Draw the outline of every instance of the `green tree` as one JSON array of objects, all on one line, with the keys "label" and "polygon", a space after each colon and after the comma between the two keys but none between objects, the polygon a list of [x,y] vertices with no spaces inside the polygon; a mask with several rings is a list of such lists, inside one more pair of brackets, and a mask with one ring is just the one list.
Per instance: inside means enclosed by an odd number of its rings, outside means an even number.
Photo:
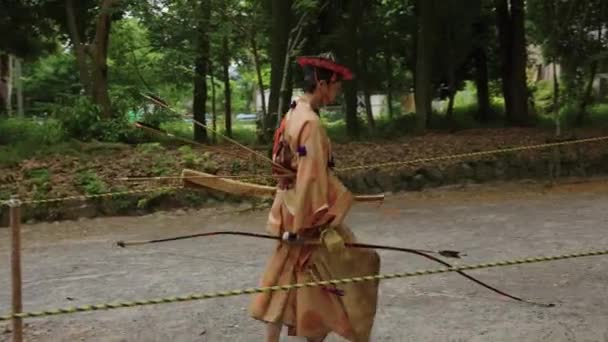
[{"label": "green tree", "polygon": [[529,97],[526,78],[526,70],[527,60],[526,49],[527,47],[525,33],[525,8],[523,0],[495,0],[495,6],[499,36],[502,70],[502,86],[505,103],[506,117],[509,123],[517,125],[525,125],[530,123],[530,119],[528,113],[528,99]]},{"label": "green tree", "polygon": [[433,97],[432,76],[432,62],[434,59],[434,53],[436,45],[437,27],[433,14],[437,6],[437,0],[416,0],[417,24],[416,49],[415,87],[416,111],[416,131],[419,133],[424,133],[427,127],[428,121],[432,113],[431,104]]},{"label": "green tree", "polygon": [[95,104],[101,108],[101,113],[104,118],[109,118],[113,116],[112,106],[109,94],[107,57],[112,23],[122,15],[119,0],[85,0],[81,1],[67,0],[49,0],[46,4],[51,17],[55,19],[61,29],[68,37],[76,58],[81,83],[85,93],[89,95]]},{"label": "green tree", "polygon": [[[277,111],[280,96],[284,97],[283,102],[285,105],[289,104],[290,91],[281,95],[281,85],[283,77],[283,69],[289,36],[294,18],[292,8],[293,0],[269,0],[270,6],[267,7],[268,11],[269,32],[271,37],[270,44],[270,57],[271,69],[270,92],[268,103],[269,119],[275,120],[288,108],[281,108]],[[287,74],[288,83],[291,83],[291,65],[287,70]],[[270,122],[265,125],[265,127],[275,127],[274,123]]]},{"label": "green tree", "polygon": [[[598,71],[600,59],[596,58],[605,49],[608,42],[608,36],[606,29],[608,22],[608,2],[600,0],[593,0],[582,2],[570,0],[561,1],[551,0],[544,1],[530,0],[528,4],[530,13],[531,35],[534,41],[542,47],[543,53],[547,60],[560,64],[562,68],[567,100],[576,104],[576,111],[575,124],[582,124],[587,116],[586,109],[591,99],[592,85]],[[559,92],[559,83],[555,82],[555,89]]]},{"label": "green tree", "polygon": [[[184,0],[175,1],[171,0],[160,0],[153,3],[141,2],[136,5],[136,11],[150,31],[151,37],[151,44],[155,49],[163,51],[164,57],[162,61],[167,81],[178,82],[189,80],[193,84],[192,109],[194,118],[197,122],[205,124],[206,120],[207,92],[207,77],[209,73],[211,53],[210,39],[212,8],[212,0],[197,0],[193,5],[192,1]],[[207,130],[196,123],[193,123],[194,139],[199,142],[207,142]]]}]

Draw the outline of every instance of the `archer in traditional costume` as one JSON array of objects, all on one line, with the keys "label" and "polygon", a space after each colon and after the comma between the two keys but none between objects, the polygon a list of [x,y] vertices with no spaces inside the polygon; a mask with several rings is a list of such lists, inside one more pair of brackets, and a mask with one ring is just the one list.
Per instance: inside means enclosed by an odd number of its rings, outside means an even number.
[{"label": "archer in traditional costume", "polygon": [[[341,89],[341,80],[352,80],[353,75],[347,68],[338,64],[329,56],[301,57],[297,60],[304,72],[304,95],[294,101],[276,133],[273,150],[274,174],[284,175],[286,170],[291,176],[278,178],[277,192],[269,214],[267,229],[272,234],[283,237],[270,259],[261,281],[261,286],[272,286],[377,274],[380,267],[380,258],[374,250],[344,248],[344,242],[356,242],[353,233],[342,223],[353,203],[353,196],[332,172],[334,162],[329,139],[319,117],[319,108],[333,102]],[[303,288],[255,295],[250,307],[251,316],[268,324],[267,341],[278,341],[283,325],[287,326],[289,335],[305,337],[310,341],[323,341],[328,334],[333,332],[351,341],[369,341],[376,311],[378,287],[378,281],[338,286]]]}]

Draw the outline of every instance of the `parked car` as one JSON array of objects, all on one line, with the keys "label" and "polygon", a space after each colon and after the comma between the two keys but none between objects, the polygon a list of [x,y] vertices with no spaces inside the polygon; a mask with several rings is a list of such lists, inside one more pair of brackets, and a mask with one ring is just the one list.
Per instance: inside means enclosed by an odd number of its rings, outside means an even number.
[{"label": "parked car", "polygon": [[240,113],[236,115],[236,120],[239,121],[254,121],[257,119],[257,115],[256,114],[246,113]]}]

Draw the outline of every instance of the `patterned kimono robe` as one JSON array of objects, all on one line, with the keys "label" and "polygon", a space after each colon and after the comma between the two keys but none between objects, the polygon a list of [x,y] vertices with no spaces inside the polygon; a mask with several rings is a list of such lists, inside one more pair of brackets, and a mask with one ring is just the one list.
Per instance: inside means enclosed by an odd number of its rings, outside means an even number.
[{"label": "patterned kimono robe", "polygon": [[[286,116],[284,136],[293,155],[291,168],[298,172],[291,188],[278,190],[269,214],[267,229],[270,233],[281,236],[285,231],[304,235],[314,233],[312,228],[325,224],[334,229],[345,242],[356,242],[353,233],[342,223],[354,200],[352,195],[331,171],[328,164],[331,159],[330,142],[318,116],[306,101],[300,100]],[[377,302],[378,282],[367,282],[356,284],[343,285],[331,289],[318,287],[258,294],[254,297],[250,307],[252,317],[265,322],[287,324],[290,336],[321,337],[333,332],[351,341],[368,341],[373,324]],[[374,250],[340,248],[336,250],[322,246],[291,245],[284,243],[279,243],[269,261],[261,281],[261,287],[378,274],[381,260]]]}]

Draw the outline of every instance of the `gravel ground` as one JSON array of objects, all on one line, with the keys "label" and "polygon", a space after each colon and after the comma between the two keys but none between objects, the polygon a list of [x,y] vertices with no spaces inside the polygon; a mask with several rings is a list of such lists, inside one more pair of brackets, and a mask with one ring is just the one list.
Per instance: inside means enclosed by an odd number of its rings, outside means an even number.
[{"label": "gravel ground", "polygon": [[[232,206],[211,210],[160,212],[144,217],[118,217],[29,225],[23,227],[24,307],[25,311],[122,300],[145,299],[184,294],[255,286],[273,245],[266,241],[245,238],[223,237],[190,240],[122,249],[112,246],[115,241],[153,238],[223,229],[263,231],[266,211],[231,213]],[[557,303],[555,308],[541,308],[505,299],[455,274],[447,274],[386,281],[382,283],[373,341],[608,341],[608,257],[591,257],[578,259],[474,271],[470,273],[508,292],[538,301]],[[563,185],[551,189],[535,184],[509,184],[433,190],[426,192],[391,196],[383,206],[358,204],[346,220],[363,242],[432,249],[458,249],[468,254],[460,263],[472,263],[541,255],[548,255],[608,248],[608,236],[605,231],[608,220],[608,182],[597,180],[590,183]],[[248,296],[152,306],[26,320],[26,341],[263,341],[263,326],[247,316]],[[437,267],[424,259],[405,254],[382,252],[382,273]],[[0,256],[5,266],[0,269],[0,312],[7,313],[10,307],[9,234],[5,228],[0,233]],[[9,323],[0,324],[0,341],[10,341]],[[333,336],[328,341],[341,341]]]}]

